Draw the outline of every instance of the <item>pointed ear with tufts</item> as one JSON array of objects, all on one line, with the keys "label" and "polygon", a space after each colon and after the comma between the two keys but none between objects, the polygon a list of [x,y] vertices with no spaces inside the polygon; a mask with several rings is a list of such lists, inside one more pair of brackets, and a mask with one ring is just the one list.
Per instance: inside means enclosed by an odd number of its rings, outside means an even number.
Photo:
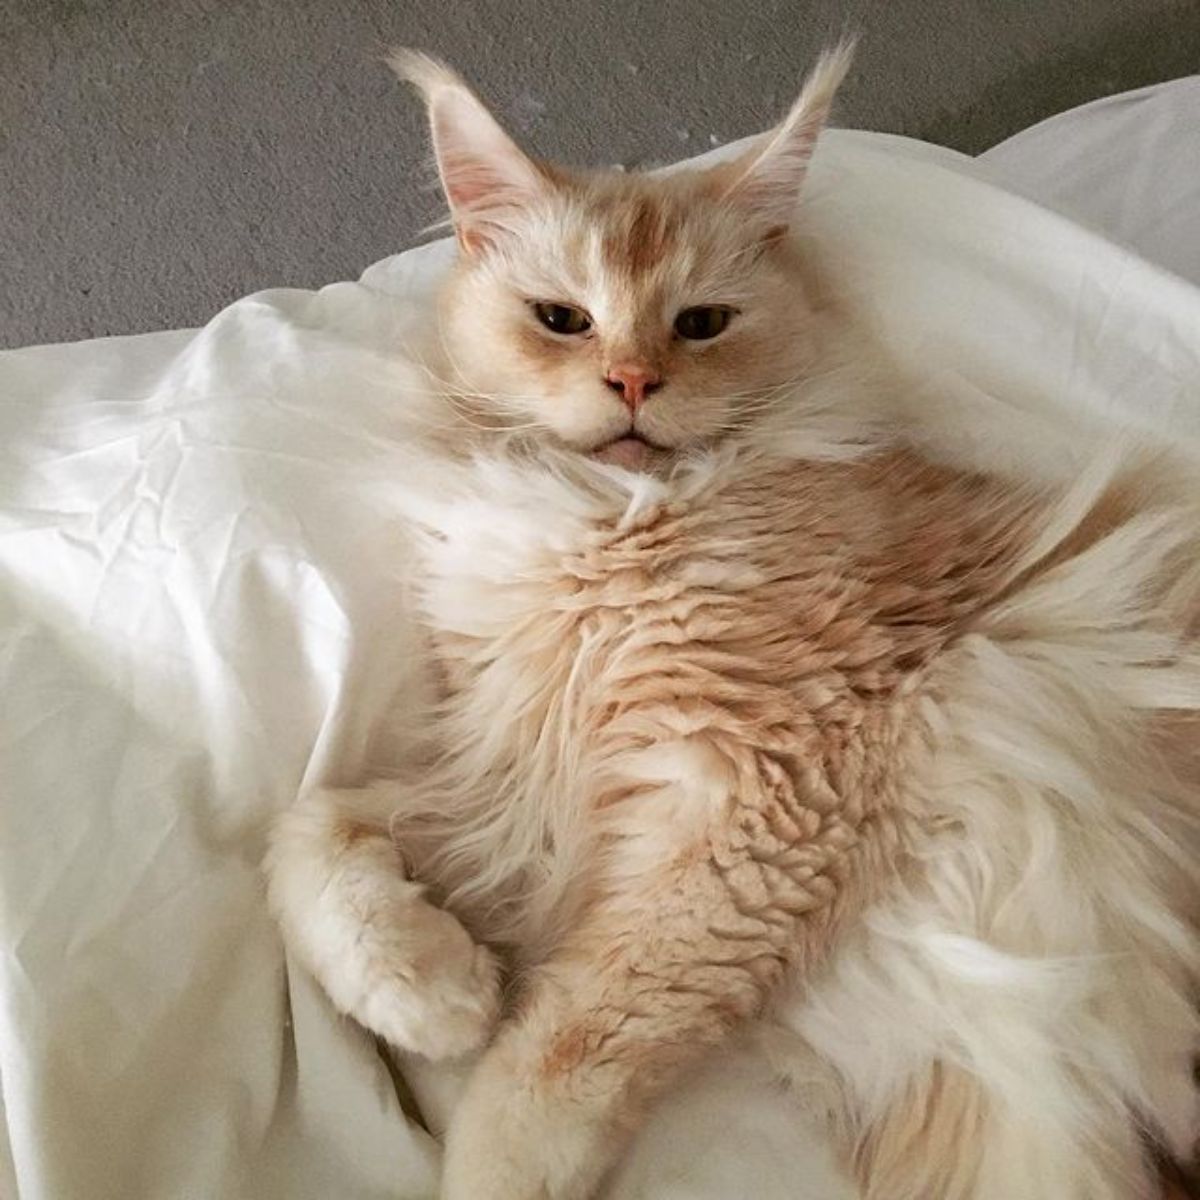
[{"label": "pointed ear with tufts", "polygon": [[723,198],[757,218],[773,233],[783,232],[792,220],[817,140],[826,124],[836,91],[849,69],[854,54],[854,42],[846,41],[823,53],[802,87],[801,93],[782,122],[759,137],[747,152],[733,162],[718,168]]},{"label": "pointed ear with tufts", "polygon": [[514,215],[553,187],[549,173],[521,150],[462,79],[446,65],[418,51],[399,49],[387,56],[390,67],[402,79],[414,85],[425,98],[440,178],[460,245],[468,253],[478,253],[502,233]]}]

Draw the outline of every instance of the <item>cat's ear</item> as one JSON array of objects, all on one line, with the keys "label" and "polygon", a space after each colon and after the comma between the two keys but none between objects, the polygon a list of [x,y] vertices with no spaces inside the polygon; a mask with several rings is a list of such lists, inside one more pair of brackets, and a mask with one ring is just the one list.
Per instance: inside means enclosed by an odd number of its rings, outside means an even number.
[{"label": "cat's ear", "polygon": [[503,231],[510,218],[553,185],[549,173],[518,147],[479,99],[456,73],[435,59],[417,51],[399,49],[390,53],[387,62],[398,76],[417,87],[426,101],[438,169],[458,239],[466,252],[476,253]]},{"label": "cat's ear", "polygon": [[783,231],[792,220],[817,140],[827,122],[834,97],[851,64],[854,51],[854,41],[844,41],[824,52],[805,81],[799,96],[782,122],[758,138],[748,151],[736,160],[718,169],[724,199],[762,220],[772,231]]}]

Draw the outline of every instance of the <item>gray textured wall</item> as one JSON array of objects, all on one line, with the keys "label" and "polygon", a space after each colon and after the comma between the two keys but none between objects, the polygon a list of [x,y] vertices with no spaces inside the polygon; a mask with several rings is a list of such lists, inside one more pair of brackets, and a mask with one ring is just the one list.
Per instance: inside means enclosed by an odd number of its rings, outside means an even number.
[{"label": "gray textured wall", "polygon": [[14,345],[195,324],[245,292],[276,285],[310,286],[355,275],[371,261],[409,245],[439,209],[425,165],[424,131],[417,105],[377,62],[382,46],[403,42],[437,51],[458,65],[535,150],[579,162],[636,164],[679,157],[763,127],[779,114],[817,48],[848,29],[864,34],[858,66],[838,114],[842,124],[907,133],[974,152],[1042,117],[1097,96],[1194,71],[1200,63],[1200,0],[607,0],[409,0],[226,0],[0,0],[0,344]]}]

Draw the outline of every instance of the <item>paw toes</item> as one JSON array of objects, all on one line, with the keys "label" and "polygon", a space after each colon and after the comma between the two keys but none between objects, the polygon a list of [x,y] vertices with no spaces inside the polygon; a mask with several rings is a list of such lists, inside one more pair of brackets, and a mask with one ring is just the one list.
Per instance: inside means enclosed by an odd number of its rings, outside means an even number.
[{"label": "paw toes", "polygon": [[364,1023],[391,1044],[431,1059],[455,1058],[479,1049],[488,1041],[499,1018],[501,1003],[501,975],[498,961],[487,947],[476,945],[461,931],[466,944],[445,945],[441,956],[435,950],[422,955],[418,963],[407,963],[374,991],[369,1013],[364,1013]]}]

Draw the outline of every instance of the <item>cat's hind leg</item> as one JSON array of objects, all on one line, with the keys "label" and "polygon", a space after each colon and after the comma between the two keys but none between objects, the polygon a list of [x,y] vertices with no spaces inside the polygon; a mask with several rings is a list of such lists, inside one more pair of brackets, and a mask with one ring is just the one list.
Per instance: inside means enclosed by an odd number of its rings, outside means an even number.
[{"label": "cat's hind leg", "polygon": [[338,1009],[395,1046],[433,1059],[459,1056],[479,1048],[489,1037],[500,1013],[499,965],[489,948],[477,944],[455,916],[429,902],[422,884],[410,879],[387,828],[395,802],[394,784],[378,783],[362,789],[321,789],[306,794],[275,820],[264,865],[268,882],[268,900],[291,953],[315,976]]},{"label": "cat's hind leg", "polygon": [[723,1041],[738,1024],[759,1011],[797,941],[797,926],[806,911],[824,908],[836,890],[824,871],[836,854],[815,853],[803,884],[784,879],[775,859],[757,855],[751,811],[712,797],[715,786],[672,794],[667,788],[639,793],[620,810],[620,834],[604,845],[604,875],[593,881],[593,901],[540,968],[527,974],[519,1004],[475,1070],[449,1128],[441,1200],[589,1200],[650,1106],[683,1068]]}]

